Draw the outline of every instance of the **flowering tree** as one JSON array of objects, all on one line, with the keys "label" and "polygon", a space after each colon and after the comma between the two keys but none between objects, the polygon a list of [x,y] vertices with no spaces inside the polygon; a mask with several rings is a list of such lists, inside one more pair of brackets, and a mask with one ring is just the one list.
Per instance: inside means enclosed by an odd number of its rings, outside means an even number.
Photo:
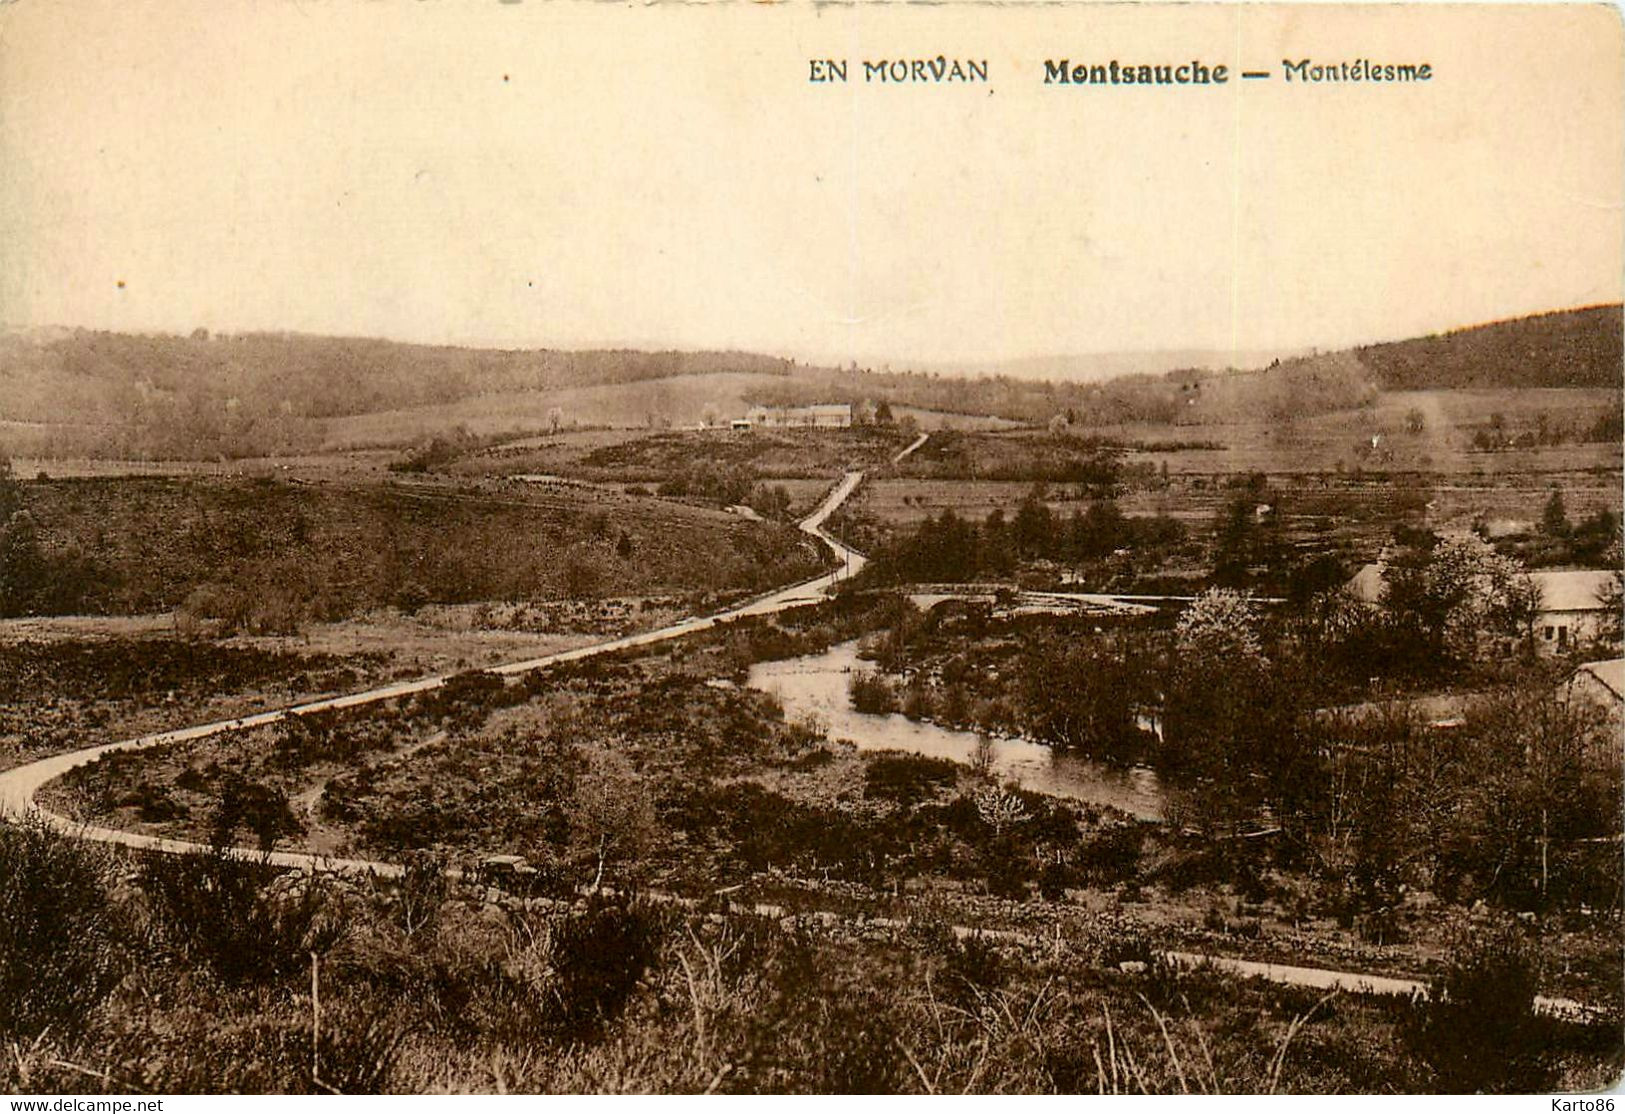
[{"label": "flowering tree", "polygon": [[1197,657],[1205,661],[1260,664],[1264,658],[1258,634],[1258,616],[1255,604],[1247,595],[1231,589],[1217,588],[1202,593],[1180,617],[1176,629],[1179,651],[1183,658]]},{"label": "flowering tree", "polygon": [[1473,534],[1441,540],[1421,562],[1392,567],[1386,572],[1383,602],[1399,622],[1410,627],[1434,649],[1458,658],[1472,657],[1481,634],[1527,637],[1541,604],[1539,587],[1515,559],[1499,555],[1490,544]]},{"label": "flowering tree", "polygon": [[1223,588],[1206,591],[1193,602],[1177,623],[1175,649],[1168,672],[1164,711],[1163,765],[1177,782],[1190,788],[1189,820],[1210,830],[1237,833],[1256,819],[1262,807],[1278,798],[1303,757],[1305,738],[1299,727],[1300,687],[1274,667],[1263,652],[1256,604],[1242,593]]}]

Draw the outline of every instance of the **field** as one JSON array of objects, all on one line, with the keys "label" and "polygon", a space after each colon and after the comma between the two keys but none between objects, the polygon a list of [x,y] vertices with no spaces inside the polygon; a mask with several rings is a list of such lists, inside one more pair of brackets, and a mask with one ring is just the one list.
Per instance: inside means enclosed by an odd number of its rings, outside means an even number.
[{"label": "field", "polygon": [[[1286,1024],[1317,1002],[1299,991],[1254,988],[1208,974],[1180,975],[1153,960],[1165,948],[1433,979],[1444,977],[1463,938],[1489,938],[1484,917],[1419,895],[1376,919],[1345,916],[1332,889],[1262,851],[1236,865],[1204,839],[1061,801],[1020,793],[1021,821],[1001,825],[985,802],[994,788],[968,767],[885,752],[859,752],[824,739],[814,724],[786,723],[769,697],[730,684],[746,661],[847,635],[877,609],[853,601],[782,625],[750,623],[674,648],[589,667],[569,666],[507,687],[472,677],[453,689],[369,713],[101,760],[52,787],[49,803],[102,824],[209,840],[229,818],[240,840],[475,869],[492,853],[523,854],[534,872],[498,881],[556,920],[580,887],[600,884],[713,904],[720,892],[738,909],[709,919],[725,941],[755,930],[750,907],[773,906],[774,936],[840,944],[856,981],[842,983],[911,1043],[922,1039],[909,1010],[958,1001],[970,1017],[1008,992],[1042,1019],[1043,1044],[1058,1051],[1081,1038],[1062,1018],[1108,1014],[1137,1042],[1157,1020],[1130,1007],[1142,993],[1176,1030],[1180,1052],[1140,1069],[1167,1073],[1148,1089],[1179,1087],[1173,1061],[1210,1039],[1215,1084],[1265,1087]],[[1450,1086],[1452,1064],[1427,1042],[1422,1008],[1335,996],[1280,1069],[1287,1086],[1412,1090]],[[1618,1012],[1617,914],[1574,913],[1542,917],[1537,986]],[[1527,1069],[1550,1086],[1584,1086],[1615,1069],[1609,1029],[1549,1029]],[[1013,1086],[1112,1089],[1107,1080],[1051,1057],[1019,1070],[996,1059],[988,1067]],[[629,995],[623,1041],[671,1040],[676,1019],[656,1013],[652,988]],[[456,891],[442,889],[411,917],[442,917],[449,930],[416,946],[471,947]],[[862,1046],[831,1033],[776,1060],[793,1080]],[[372,943],[328,968],[337,994],[370,994]],[[1019,934],[962,951],[939,942],[953,923]],[[906,1054],[867,1061],[894,1090],[920,1087]],[[869,980],[896,963],[917,994],[882,995]],[[406,1014],[413,1049],[436,1048],[436,1029]],[[676,1087],[675,1066],[644,1062],[650,1085]],[[392,1061],[394,1086],[411,1086],[422,1061]],[[739,978],[766,979],[772,963],[756,950]],[[464,1039],[504,1048],[501,1032],[478,1024]],[[454,1059],[454,1086],[491,1086]],[[980,971],[977,991],[953,989],[970,962]],[[517,917],[520,904],[496,888],[484,896]],[[762,1087],[761,1066],[741,1068],[740,1087]],[[652,981],[672,953],[637,961]],[[1477,1064],[1479,1086],[1506,1065]]]},{"label": "field", "polygon": [[898,430],[871,426],[823,431],[757,429],[742,431],[719,429],[648,433],[614,432],[585,432],[501,445],[455,461],[448,468],[456,475],[555,474],[594,481],[656,486],[682,472],[705,466],[743,471],[751,480],[820,479],[832,484],[846,470],[881,468],[913,438]]},{"label": "field", "polygon": [[646,430],[662,426],[697,426],[710,413],[724,419],[742,416],[749,408],[750,393],[776,377],[744,373],[694,375],[648,380],[633,384],[604,384],[545,391],[509,391],[430,406],[349,416],[328,422],[325,447],[335,450],[382,445],[403,445],[461,425],[476,435],[542,433],[552,431],[554,417],[567,426],[603,426]]},{"label": "field", "polygon": [[276,607],[291,610],[290,621],[331,621],[387,605],[449,604],[757,590],[812,574],[821,559],[809,540],[789,527],[748,521],[707,509],[589,489],[551,497],[519,485],[473,486],[434,482],[375,484],[304,483],[267,477],[251,479],[90,479],[24,483],[22,495],[39,528],[45,560],[61,562],[53,587],[73,597],[65,609],[118,615],[187,607],[204,619],[228,618],[242,604],[267,611],[259,627],[277,627]]},{"label": "field", "polygon": [[[93,745],[431,676],[448,678],[419,692],[98,759],[44,785],[38,803],[76,821],[249,852],[178,857],[86,846],[14,818],[1,825],[0,947],[0,1081],[14,1090],[1137,1091],[1443,1091],[1595,1089],[1623,1070],[1618,722],[1573,695],[1576,666],[1620,653],[1605,623],[1562,658],[1537,655],[1516,560],[1546,567],[1617,560],[1620,392],[1605,385],[1611,311],[1594,310],[1408,343],[1296,358],[1242,376],[1195,371],[1087,385],[824,369],[742,353],[480,352],[317,338],[125,338],[80,333],[0,344],[0,440],[38,450],[0,477],[0,770]],[[866,477],[825,528],[872,559],[820,604],[664,630],[830,569],[830,548],[795,526],[848,471]],[[725,428],[750,403],[885,400],[897,420],[829,431]],[[273,849],[399,865],[391,879],[279,873],[251,859]],[[508,677],[490,668],[650,630],[673,637]],[[1160,608],[1032,607],[1034,590],[1164,593]],[[1328,591],[1386,551],[1400,587],[1369,608]],[[1432,1001],[1309,989],[1339,971],[1417,981]],[[1264,985],[1170,953],[1319,969],[1298,987]],[[1065,776],[1135,784],[1155,801],[1131,814],[1067,788]],[[918,583],[981,585],[920,611]],[[998,763],[1032,751],[1045,782]],[[1571,340],[1584,387],[1562,383]],[[753,666],[785,661],[772,689]]]},{"label": "field", "polygon": [[[845,514],[866,521],[868,543],[947,511],[978,522],[997,509],[1008,519],[1041,483],[1044,504],[1062,519],[1108,496],[1125,515],[1179,521],[1198,538],[1209,537],[1249,477],[1263,482],[1258,501],[1269,505],[1286,542],[1301,549],[1336,552],[1355,562],[1373,560],[1396,526],[1460,531],[1480,523],[1533,530],[1553,492],[1560,491],[1571,521],[1618,510],[1625,497],[1617,444],[1568,442],[1486,451],[1472,449],[1470,422],[1488,429],[1485,407],[1500,415],[1507,438],[1534,437],[1543,424],[1551,441],[1605,413],[1610,395],[1602,391],[1416,392],[1384,397],[1373,410],[1286,425],[1136,426],[1090,431],[1087,437],[1041,431],[941,434],[900,468],[866,484]],[[1405,416],[1419,410],[1437,415],[1435,423],[1414,434],[1404,431]],[[1376,436],[1377,450],[1355,453],[1350,447],[1369,446]]]},{"label": "field", "polygon": [[7,623],[0,645],[0,766],[7,768],[66,750],[173,727],[178,722],[239,715],[317,695],[385,681],[396,674],[387,654],[359,652],[340,654],[283,646],[222,645],[175,639],[167,632],[98,631],[44,632]]}]

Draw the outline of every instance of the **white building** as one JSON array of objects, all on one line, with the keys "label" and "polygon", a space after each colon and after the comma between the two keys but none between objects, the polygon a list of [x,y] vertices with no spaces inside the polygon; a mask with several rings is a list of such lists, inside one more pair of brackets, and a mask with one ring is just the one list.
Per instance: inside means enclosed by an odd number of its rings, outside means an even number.
[{"label": "white building", "polygon": [[847,428],[853,424],[851,404],[816,404],[802,407],[754,407],[748,413],[745,420],[752,426],[761,426],[773,428]]},{"label": "white building", "polygon": [[1534,624],[1534,633],[1538,645],[1551,652],[1566,652],[1577,644],[1588,643],[1604,634],[1608,618],[1606,601],[1616,573],[1609,570],[1536,571],[1529,574],[1541,590],[1540,610]]},{"label": "white building", "polygon": [[[1540,591],[1540,608],[1531,627],[1537,648],[1546,653],[1566,653],[1578,645],[1585,645],[1602,636],[1608,626],[1607,593],[1616,574],[1609,570],[1586,569],[1582,570],[1536,570],[1528,574]],[[1345,591],[1354,598],[1368,604],[1380,604],[1386,587],[1385,565],[1381,562],[1364,565],[1345,585]]]}]

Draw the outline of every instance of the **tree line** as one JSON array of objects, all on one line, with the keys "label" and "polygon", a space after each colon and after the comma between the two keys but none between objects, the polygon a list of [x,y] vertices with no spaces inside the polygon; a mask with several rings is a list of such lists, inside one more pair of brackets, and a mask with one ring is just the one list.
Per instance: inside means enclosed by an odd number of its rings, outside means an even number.
[{"label": "tree line", "polygon": [[1169,549],[1181,545],[1187,537],[1183,523],[1166,516],[1126,516],[1112,500],[1096,500],[1064,517],[1047,504],[1047,488],[1035,484],[1009,518],[997,507],[980,524],[946,509],[884,543],[874,562],[864,570],[877,583],[969,581],[988,576],[1010,575],[1021,561],[1042,560],[1075,563],[1100,560],[1122,549]]}]

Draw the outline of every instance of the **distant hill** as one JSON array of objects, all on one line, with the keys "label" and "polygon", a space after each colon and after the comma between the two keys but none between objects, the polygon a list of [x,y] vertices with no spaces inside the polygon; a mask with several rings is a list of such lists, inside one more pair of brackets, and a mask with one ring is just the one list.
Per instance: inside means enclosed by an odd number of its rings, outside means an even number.
[{"label": "distant hill", "polygon": [[[896,406],[1042,425],[1060,416],[1083,428],[1132,423],[1207,425],[1305,417],[1368,406],[1385,390],[1586,387],[1620,388],[1624,319],[1617,303],[1459,329],[1442,335],[1276,359],[1254,370],[1212,370],[1213,353],[1169,352],[1016,361],[1006,369],[1100,374],[1137,365],[1141,372],[1097,381],[808,366],[781,357],[735,352],[498,350],[272,333],[179,337],[52,329],[0,335],[0,452],[16,456],[166,457],[179,459],[287,455],[339,441],[392,443],[441,424],[544,428],[550,407],[570,402],[578,420],[642,422],[658,411],[815,402],[885,400]],[[1167,371],[1167,363],[1187,357],[1193,366]]]},{"label": "distant hill", "polygon": [[[1460,329],[1443,335],[1275,359],[1253,370],[1220,370],[1198,361],[1186,368],[1086,382],[1028,378],[1014,373],[975,377],[920,372],[808,371],[771,383],[764,389],[775,403],[886,397],[892,402],[950,412],[985,414],[1038,425],[1062,414],[1081,427],[1152,422],[1203,425],[1300,418],[1369,406],[1384,390],[1565,387],[1621,387],[1622,311],[1618,304],[1546,314]],[[1151,365],[1180,353],[1165,352],[1145,354]],[[1039,365],[1019,361],[1005,367],[1029,371]],[[1128,356],[1099,357],[1111,364]]]},{"label": "distant hill", "polygon": [[17,454],[148,456],[190,458],[271,455],[307,450],[321,443],[326,420],[380,412],[449,404],[496,394],[556,391],[711,373],[789,374],[793,360],[735,352],[685,352],[502,350],[415,345],[382,340],[269,333],[185,337],[55,329],[0,335],[0,450]]},{"label": "distant hill", "polygon": [[1097,382],[1132,375],[1158,375],[1173,371],[1200,369],[1218,370],[1262,368],[1272,363],[1305,355],[1311,350],[1305,348],[1285,350],[1173,349],[1036,356],[997,361],[947,362],[916,365],[922,370],[955,377],[999,377],[1066,382]]},{"label": "distant hill", "polygon": [[1378,386],[1387,390],[1499,388],[1621,387],[1622,378],[1622,344],[1625,328],[1621,305],[1615,304],[1551,313],[1459,329],[1445,334],[1358,348],[1355,353],[1372,372]]}]

